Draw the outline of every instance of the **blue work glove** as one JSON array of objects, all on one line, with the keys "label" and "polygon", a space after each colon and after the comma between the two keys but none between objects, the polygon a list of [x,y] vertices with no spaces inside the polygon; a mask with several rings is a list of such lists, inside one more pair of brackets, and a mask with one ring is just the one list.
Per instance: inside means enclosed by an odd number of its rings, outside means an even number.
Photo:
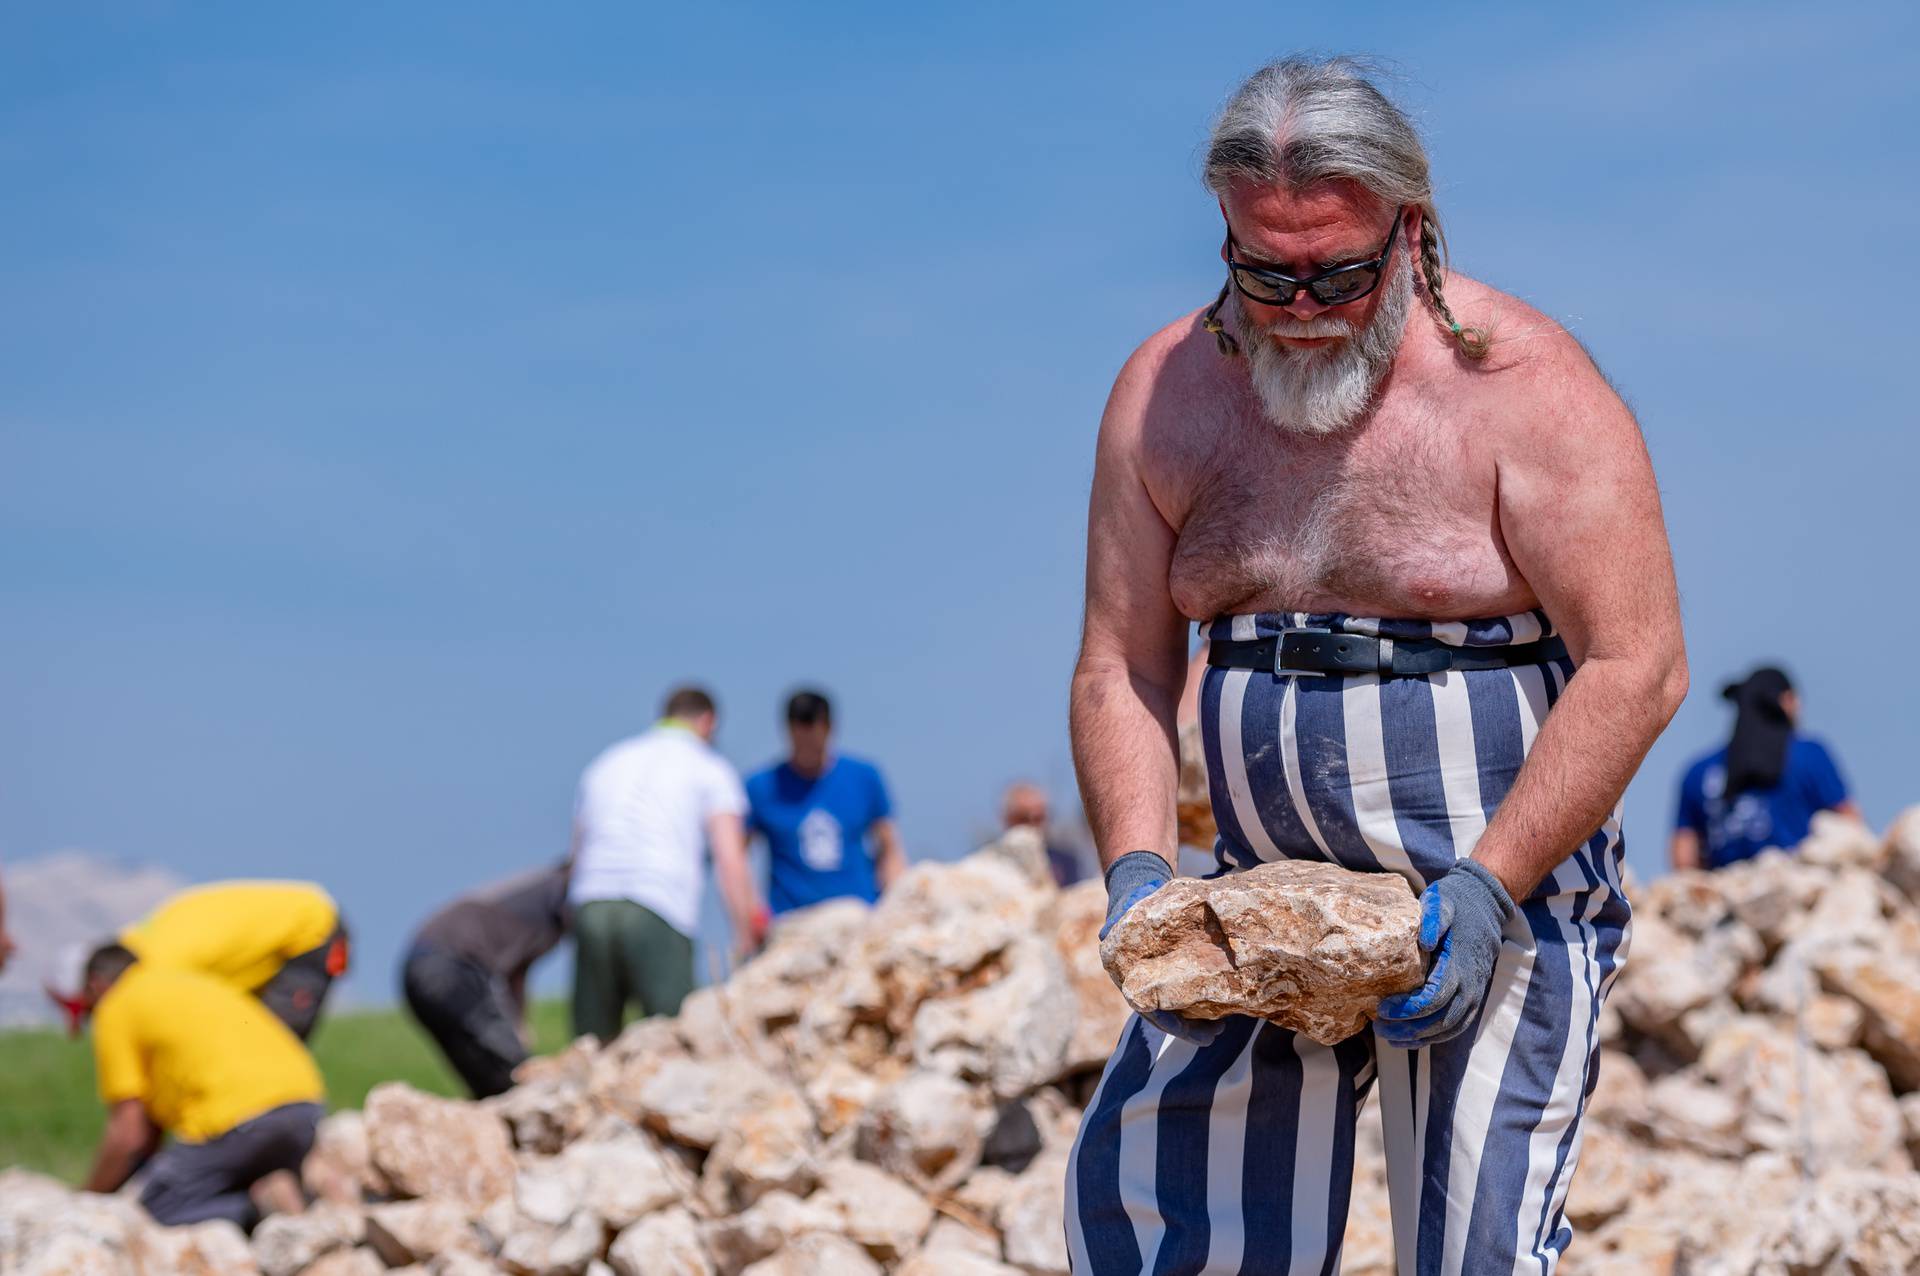
[{"label": "blue work glove", "polygon": [[[1135,851],[1120,857],[1107,870],[1105,878],[1109,898],[1106,918],[1098,938],[1103,941],[1116,923],[1128,910],[1173,878],[1171,868],[1163,857],[1148,851]],[[1219,1037],[1224,1028],[1223,1021],[1191,1019],[1169,1011],[1137,1011],[1145,1021],[1163,1033],[1199,1046],[1206,1046]]]},{"label": "blue work glove", "polygon": [[1488,993],[1499,952],[1504,924],[1514,916],[1517,908],[1504,886],[1490,870],[1471,858],[1458,861],[1452,870],[1426,888],[1421,897],[1422,915],[1418,941],[1422,951],[1435,957],[1427,979],[1419,989],[1382,999],[1377,1010],[1376,1034],[1387,1044],[1402,1049],[1417,1049],[1448,1041],[1471,1027]]}]

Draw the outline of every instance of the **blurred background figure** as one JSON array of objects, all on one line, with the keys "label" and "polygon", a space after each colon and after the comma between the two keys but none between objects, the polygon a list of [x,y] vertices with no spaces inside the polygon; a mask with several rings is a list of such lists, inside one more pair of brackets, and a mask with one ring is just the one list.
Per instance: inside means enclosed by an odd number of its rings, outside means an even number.
[{"label": "blurred background figure", "polygon": [[15,949],[15,944],[6,926],[6,901],[3,883],[0,883],[0,971],[4,970]]},{"label": "blurred background figure", "polygon": [[[104,1193],[116,1191],[145,1163],[149,1173],[139,1199],[157,1221],[171,1225],[223,1218],[249,1229],[261,1215],[253,1193],[270,1175],[282,1180],[275,1208],[300,1209],[298,1189],[283,1172],[297,1172],[312,1144],[323,1109],[324,1087],[319,1071],[301,1041],[257,1000],[223,979],[192,970],[150,965],[120,943],[99,947],[87,960],[81,999],[93,1014],[97,1085],[109,1114],[86,1189]],[[174,1144],[160,1151],[163,1136],[173,1135]]]},{"label": "blurred background figure", "polygon": [[255,996],[303,1041],[312,1034],[331,986],[349,967],[349,937],[334,900],[323,888],[311,882],[232,880],[192,888],[167,899],[143,919],[124,929],[116,939],[145,965],[207,974]]},{"label": "blurred background figure", "polygon": [[747,783],[750,830],[765,839],[769,853],[769,898],[774,915],[835,898],[852,897],[871,903],[905,870],[906,862],[886,784],[879,770],[869,762],[832,751],[833,718],[830,701],[818,690],[802,690],[792,695],[785,706],[790,757],[751,776]]},{"label": "blurred background figure", "polygon": [[429,917],[416,933],[402,967],[402,991],[406,1004],[477,1099],[492,1096],[511,1088],[513,1071],[531,1052],[526,988],[529,969],[563,939],[572,920],[568,901],[569,865],[564,862],[464,894]]},{"label": "blurred background figure", "polygon": [[572,1009],[573,1033],[610,1041],[619,1034],[628,1004],[637,1004],[641,1015],[675,1014],[694,985],[693,937],[697,931],[705,851],[711,854],[738,948],[755,949],[766,932],[766,912],[754,892],[747,864],[743,818],[747,801],[735,769],[710,745],[717,728],[717,706],[707,690],[692,686],[675,689],[666,699],[661,720],[649,731],[610,746],[589,765],[580,782],[576,807],[570,901],[573,907],[576,956]]},{"label": "blurred background figure", "polygon": [[1775,667],[1760,667],[1743,680],[1723,687],[1722,696],[1735,706],[1735,721],[1729,743],[1700,757],[1685,770],[1681,783],[1670,858],[1675,869],[1718,868],[1752,856],[1769,847],[1793,849],[1807,836],[1815,812],[1829,810],[1861,818],[1832,755],[1821,742],[1795,731],[1801,703],[1786,674]]},{"label": "blurred background figure", "polygon": [[1082,880],[1085,875],[1083,858],[1079,852],[1056,841],[1049,833],[1049,799],[1044,789],[1030,781],[1015,781],[1004,793],[1002,808],[1002,825],[1005,830],[1024,827],[1035,829],[1045,838],[1045,851],[1049,868],[1056,884],[1063,888]]}]

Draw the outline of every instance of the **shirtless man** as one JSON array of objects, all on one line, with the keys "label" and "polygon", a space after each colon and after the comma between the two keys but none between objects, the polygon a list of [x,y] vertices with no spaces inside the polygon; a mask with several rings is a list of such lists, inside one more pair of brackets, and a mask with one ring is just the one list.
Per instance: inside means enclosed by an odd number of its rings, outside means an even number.
[{"label": "shirtless man", "polygon": [[1633,418],[1572,336],[1518,300],[1446,270],[1426,157],[1412,126],[1349,62],[1289,59],[1260,70],[1229,102],[1212,136],[1205,177],[1221,204],[1229,282],[1218,301],[1151,336],[1120,372],[1100,429],[1090,513],[1086,619],[1072,691],[1072,735],[1084,802],[1107,873],[1110,922],[1169,877],[1174,846],[1175,712],[1185,672],[1187,620],[1201,621],[1210,640],[1200,710],[1223,870],[1294,856],[1403,875],[1422,896],[1422,944],[1434,959],[1426,986],[1385,1003],[1371,1028],[1331,1048],[1246,1016],[1203,1024],[1164,1014],[1130,1020],[1084,1118],[1066,1181],[1069,1246],[1075,1273],[1323,1273],[1337,1268],[1352,1175],[1356,1113],[1378,1089],[1400,1273],[1550,1272],[1572,1237],[1562,1213],[1597,1055],[1595,1021],[1628,939],[1617,806],[1628,780],[1685,695],[1686,673],[1671,560],[1650,462]]}]

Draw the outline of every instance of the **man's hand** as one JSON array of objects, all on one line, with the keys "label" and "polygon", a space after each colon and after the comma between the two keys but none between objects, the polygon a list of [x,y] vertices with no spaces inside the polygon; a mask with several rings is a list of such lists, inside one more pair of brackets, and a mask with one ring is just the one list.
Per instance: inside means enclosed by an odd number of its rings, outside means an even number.
[{"label": "man's hand", "polygon": [[1435,959],[1423,987],[1384,999],[1379,1005],[1376,1032],[1387,1044],[1402,1049],[1418,1049],[1450,1040],[1472,1026],[1486,997],[1500,949],[1503,926],[1516,912],[1515,904],[1498,878],[1474,859],[1465,859],[1423,892],[1419,945]]},{"label": "man's hand", "polygon": [[[1120,857],[1107,869],[1106,880],[1109,899],[1106,919],[1099,933],[1102,942],[1124,913],[1173,878],[1171,868],[1164,858],[1149,851],[1135,851]],[[1136,1006],[1135,1010],[1147,1022],[1161,1032],[1199,1046],[1211,1044],[1225,1028],[1222,1022],[1187,1018],[1168,1011],[1143,1009]]]}]

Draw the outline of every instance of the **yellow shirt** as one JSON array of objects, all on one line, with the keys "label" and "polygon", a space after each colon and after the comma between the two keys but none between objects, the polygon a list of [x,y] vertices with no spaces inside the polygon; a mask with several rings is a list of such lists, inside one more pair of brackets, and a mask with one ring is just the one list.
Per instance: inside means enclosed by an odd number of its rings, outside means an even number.
[{"label": "yellow shirt", "polygon": [[295,1035],[256,999],[215,978],[203,974],[135,965],[127,970],[99,1002],[93,1014],[93,1034],[100,1096],[109,1105],[138,1099],[155,1123],[185,1142],[203,1142],[218,1137],[243,1122],[287,1103],[322,1101],[325,1086],[309,1053]]},{"label": "yellow shirt", "polygon": [[272,978],[288,960],[325,944],[339,923],[335,903],[323,889],[310,883],[273,881],[229,881],[190,889],[170,898],[147,917],[124,930],[118,939],[147,966],[196,971],[218,977],[245,991],[256,989]]}]

